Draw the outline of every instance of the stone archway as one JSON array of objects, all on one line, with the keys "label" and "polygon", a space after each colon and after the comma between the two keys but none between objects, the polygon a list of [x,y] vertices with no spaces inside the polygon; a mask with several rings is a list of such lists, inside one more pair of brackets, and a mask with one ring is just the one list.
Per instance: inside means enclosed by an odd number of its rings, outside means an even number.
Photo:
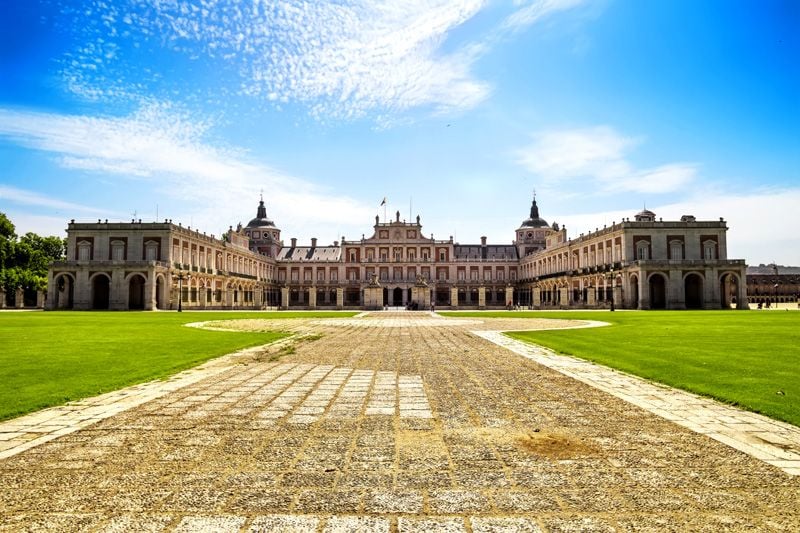
[{"label": "stone archway", "polygon": [[105,310],[109,309],[110,297],[110,280],[106,274],[97,274],[92,279],[92,309],[99,310]]},{"label": "stone archway", "polygon": [[141,275],[135,274],[130,277],[128,284],[128,309],[133,310],[143,310],[145,307],[145,278]]},{"label": "stone archway", "polygon": [[165,284],[164,280],[162,276],[157,276],[156,281],[156,309],[162,309],[166,308],[164,300],[164,290]]},{"label": "stone archway", "polygon": [[720,292],[721,308],[728,309],[735,305],[739,308],[744,302],[738,302],[739,292],[739,278],[736,274],[728,272],[723,274],[720,278]]},{"label": "stone archway", "polygon": [[403,301],[403,289],[397,286],[392,292],[392,306],[401,306]]},{"label": "stone archway", "polygon": [[651,275],[648,280],[650,301],[650,309],[666,309],[667,302],[666,299],[666,278],[662,275],[657,273]]},{"label": "stone archway", "polygon": [[703,279],[698,273],[689,273],[684,279],[684,288],[685,304],[687,309],[702,309],[704,304],[703,299]]},{"label": "stone archway", "polygon": [[54,281],[56,286],[54,308],[57,309],[72,309],[74,305],[74,280],[71,275],[65,274],[59,274]]}]

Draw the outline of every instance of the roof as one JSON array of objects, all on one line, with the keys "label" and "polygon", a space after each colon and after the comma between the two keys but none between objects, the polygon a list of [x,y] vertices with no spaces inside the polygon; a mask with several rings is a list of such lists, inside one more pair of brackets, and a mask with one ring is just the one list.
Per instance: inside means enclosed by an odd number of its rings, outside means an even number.
[{"label": "roof", "polygon": [[[748,266],[746,272],[747,275],[762,275],[775,276],[774,265],[762,265],[764,264],[756,266]],[[787,275],[791,275],[795,276],[800,275],[800,267],[794,266],[786,266],[778,265],[778,276]]]},{"label": "roof", "polygon": [[257,210],[257,214],[256,218],[250,220],[250,221],[247,225],[248,228],[275,227],[274,222],[267,217],[266,211],[263,199],[259,203]]},{"label": "roof", "polygon": [[530,214],[529,218],[522,222],[521,227],[530,227],[539,228],[550,227],[546,220],[542,219],[539,214],[538,205],[534,196],[531,207]]},{"label": "roof", "polygon": [[477,245],[453,245],[455,259],[468,260],[478,260],[482,259],[487,260],[518,260],[518,254],[516,246],[512,245],[489,245],[483,246],[479,244]]},{"label": "roof", "polygon": [[297,261],[315,261],[326,262],[339,261],[341,253],[341,247],[335,246],[309,247],[283,247],[278,253],[276,259],[280,261],[282,260]]}]

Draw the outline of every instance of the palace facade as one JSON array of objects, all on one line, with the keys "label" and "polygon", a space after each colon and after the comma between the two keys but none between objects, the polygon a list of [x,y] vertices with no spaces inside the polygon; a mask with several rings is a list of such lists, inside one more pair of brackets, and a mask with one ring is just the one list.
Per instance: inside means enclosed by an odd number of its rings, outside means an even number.
[{"label": "palace facade", "polygon": [[648,211],[571,240],[565,229],[541,219],[535,197],[528,218],[521,223],[511,244],[488,244],[483,236],[475,245],[425,237],[419,215],[415,221],[376,219],[370,236],[320,246],[315,238],[305,247],[292,238],[287,246],[261,199],[255,218],[218,238],[171,221],[118,223],[98,220],[94,223],[68,223],[67,260],[53,264],[50,270],[46,309],[103,309],[378,309],[392,305],[418,308],[485,309],[521,306],[534,309],[585,308],[675,309],[747,307],[745,260],[727,258],[725,221],[698,221],[687,215],[679,221],[663,221]]}]

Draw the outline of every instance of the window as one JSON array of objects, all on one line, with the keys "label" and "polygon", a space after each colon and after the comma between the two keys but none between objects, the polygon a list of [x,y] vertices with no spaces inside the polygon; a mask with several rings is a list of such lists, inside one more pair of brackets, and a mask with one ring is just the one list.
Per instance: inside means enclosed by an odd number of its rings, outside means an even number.
[{"label": "window", "polygon": [[252,233],[252,237],[255,239],[259,239],[260,237],[260,233],[259,231],[255,231]]},{"label": "window", "polygon": [[502,281],[504,280],[504,271],[502,270],[498,270],[497,273],[497,280]]},{"label": "window", "polygon": [[439,260],[441,261],[445,261],[446,259],[446,253],[444,250],[440,250],[439,255]]},{"label": "window", "polygon": [[637,249],[636,256],[637,260],[649,260],[649,243],[645,241],[641,241],[637,243]]},{"label": "window", "polygon": [[459,270],[457,276],[458,274],[458,280],[460,281],[464,281],[466,276],[464,270]]},{"label": "window", "polygon": [[349,253],[349,261],[352,262],[356,262],[356,251],[354,250],[350,250]]},{"label": "window", "polygon": [[713,241],[704,241],[703,256],[705,260],[713,260],[717,259],[716,255],[716,243]]},{"label": "window", "polygon": [[333,282],[338,281],[338,271],[336,270],[331,270],[330,275],[330,280],[333,281]]},{"label": "window", "polygon": [[111,259],[114,261],[125,261],[125,243],[122,241],[111,241]]},{"label": "window", "polygon": [[670,254],[671,260],[678,261],[683,260],[683,247],[681,241],[670,241]]},{"label": "window", "polygon": [[447,274],[445,269],[441,269],[438,273],[438,277],[440,281],[445,281],[447,278]]},{"label": "window", "polygon": [[414,261],[416,260],[416,256],[414,251],[409,251],[408,254],[408,260],[410,261]]},{"label": "window", "polygon": [[476,270],[471,270],[470,274],[470,278],[473,282],[474,281],[478,280],[478,271]]},{"label": "window", "polygon": [[324,281],[325,278],[324,269],[319,269],[317,272],[317,280],[320,281]]},{"label": "window", "polygon": [[429,258],[429,254],[427,250],[424,250],[422,253],[422,261],[427,262]]},{"label": "window", "polygon": [[158,243],[155,241],[148,241],[145,245],[145,257],[147,261],[158,261]]},{"label": "window", "polygon": [[78,243],[78,261],[89,261],[91,258],[91,252],[92,244],[87,241],[82,241]]}]

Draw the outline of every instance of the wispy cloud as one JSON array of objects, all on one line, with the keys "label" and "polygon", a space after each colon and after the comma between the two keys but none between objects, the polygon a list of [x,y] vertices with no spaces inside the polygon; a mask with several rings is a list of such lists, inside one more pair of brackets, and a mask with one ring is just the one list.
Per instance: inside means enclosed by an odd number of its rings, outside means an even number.
[{"label": "wispy cloud", "polygon": [[520,7],[505,20],[503,27],[517,29],[521,29],[531,25],[551,14],[560,11],[571,9],[583,4],[587,3],[586,0],[517,0],[515,3]]},{"label": "wispy cloud", "polygon": [[697,171],[696,165],[691,163],[672,163],[650,168],[636,168],[627,158],[627,153],[641,143],[641,139],[623,136],[607,125],[587,128],[543,131],[534,135],[534,143],[516,152],[518,162],[528,170],[546,181],[590,182],[595,188],[604,192],[625,191],[643,193],[665,193],[681,189],[695,178]]},{"label": "wispy cloud", "polygon": [[[94,172],[119,179],[130,178],[147,181],[147,188],[155,186],[160,192],[180,200],[186,215],[194,215],[215,227],[225,227],[236,222],[231,216],[248,216],[260,188],[268,191],[267,197],[272,216],[286,224],[320,231],[333,221],[346,228],[348,224],[362,224],[374,214],[374,208],[362,205],[356,200],[318,187],[310,182],[282,172],[250,158],[243,151],[215,145],[207,139],[207,124],[197,122],[165,105],[151,104],[126,117],[95,117],[0,109],[0,137],[5,137],[25,147],[53,154],[58,164],[66,168]],[[19,202],[46,204],[84,212],[90,209],[9,188],[4,188]]]},{"label": "wispy cloud", "polygon": [[104,214],[110,213],[108,211],[92,207],[64,201],[59,199],[50,197],[37,192],[21,189],[15,187],[0,185],[0,202],[28,206],[41,207],[69,212]]},{"label": "wispy cloud", "polygon": [[[219,74],[216,84],[204,98],[223,98],[226,92],[248,95],[276,106],[300,102],[319,120],[362,117],[371,114],[382,124],[391,124],[407,111],[421,109],[441,114],[471,109],[491,95],[491,85],[474,74],[475,64],[507,30],[527,27],[551,13],[576,7],[585,0],[537,0],[516,3],[506,21],[496,21],[486,35],[459,41],[453,31],[486,9],[489,0],[409,0],[401,3],[370,0],[346,0],[341,2],[206,0],[191,2],[140,0],[88,0],[86,9],[64,8],[65,20],[78,35],[78,44],[62,61],[62,74],[69,90],[89,99],[129,98],[137,94],[163,94],[157,90],[190,92],[198,90],[173,74],[182,68],[193,70],[212,69]],[[161,68],[152,58],[167,55],[171,58],[169,69]]]}]

